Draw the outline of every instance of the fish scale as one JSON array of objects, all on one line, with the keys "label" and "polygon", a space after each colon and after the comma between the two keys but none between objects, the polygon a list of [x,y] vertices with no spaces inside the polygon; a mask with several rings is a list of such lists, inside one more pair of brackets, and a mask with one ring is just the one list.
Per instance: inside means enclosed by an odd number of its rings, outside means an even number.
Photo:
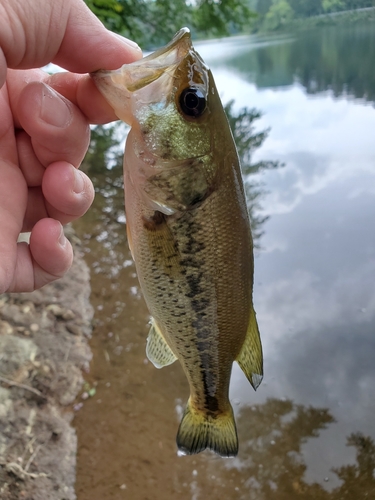
[{"label": "fish scale", "polygon": [[182,29],[170,44],[140,61],[124,66],[116,71],[100,71],[93,75],[95,83],[114,109],[117,115],[132,126],[127,140],[124,159],[125,202],[128,238],[142,291],[153,319],[145,352],[158,369],[179,360],[189,382],[190,396],[177,433],[177,446],[182,453],[193,454],[208,448],[222,456],[235,456],[238,449],[237,431],[229,398],[229,385],[233,361],[237,361],[255,389],[263,376],[261,344],[252,299],[253,277],[253,250],[251,233],[239,163],[232,135],[210,71],[192,46],[188,29]]}]

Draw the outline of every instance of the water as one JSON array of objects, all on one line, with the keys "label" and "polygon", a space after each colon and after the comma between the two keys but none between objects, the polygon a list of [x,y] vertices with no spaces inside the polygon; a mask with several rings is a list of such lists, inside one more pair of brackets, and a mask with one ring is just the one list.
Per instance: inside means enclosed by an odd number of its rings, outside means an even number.
[{"label": "water", "polygon": [[141,296],[126,242],[121,184],[113,185],[114,174],[106,173],[95,178],[99,191],[94,208],[78,226],[92,270],[92,300],[96,310],[96,323],[92,345],[94,357],[88,382],[96,385],[96,395],[84,403],[75,420],[80,444],[77,486],[78,500],[125,499],[154,500],[227,498],[231,499],[282,500],[304,499],[327,500],[375,498],[375,229],[375,153],[374,140],[375,120],[374,25],[317,30],[300,36],[242,38],[198,44],[198,50],[211,67],[224,102],[235,98],[234,107],[254,106],[264,112],[257,128],[271,127],[269,137],[253,158],[284,161],[285,167],[260,173],[257,180],[263,184],[260,213],[268,216],[256,258],[254,297],[264,347],[265,379],[255,394],[238,367],[234,367],[230,393],[236,412],[241,450],[237,459],[220,459],[208,453],[192,457],[177,457],[175,439],[179,416],[188,395],[187,383],[178,364],[157,371],[145,358],[148,313]]}]

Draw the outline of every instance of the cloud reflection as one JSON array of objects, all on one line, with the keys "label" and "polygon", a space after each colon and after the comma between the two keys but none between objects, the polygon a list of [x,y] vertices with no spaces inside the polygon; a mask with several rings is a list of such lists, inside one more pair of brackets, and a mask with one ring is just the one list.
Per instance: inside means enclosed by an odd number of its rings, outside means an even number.
[{"label": "cloud reflection", "polygon": [[331,184],[355,177],[364,172],[372,180],[372,184],[367,183],[364,188],[368,192],[375,183],[375,176],[373,144],[373,135],[367,132],[375,129],[375,114],[372,107],[356,101],[338,100],[329,92],[312,97],[308,95],[302,86],[297,83],[283,90],[267,89],[258,90],[255,85],[244,80],[240,76],[218,68],[215,72],[215,77],[220,93],[225,100],[234,99],[239,95],[243,96],[240,105],[255,106],[263,111],[263,116],[257,123],[260,131],[270,126],[271,131],[262,148],[254,154],[254,161],[265,159],[279,160],[286,164],[285,168],[271,173],[267,178],[267,184],[270,188],[271,196],[267,208],[269,214],[291,211],[303,196],[312,194],[325,188]]}]

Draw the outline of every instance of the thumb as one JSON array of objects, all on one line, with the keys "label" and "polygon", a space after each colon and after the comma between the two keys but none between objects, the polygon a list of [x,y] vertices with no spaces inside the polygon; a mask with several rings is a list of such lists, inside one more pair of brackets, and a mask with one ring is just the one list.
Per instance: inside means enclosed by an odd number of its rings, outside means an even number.
[{"label": "thumb", "polygon": [[21,0],[1,0],[0,5],[0,87],[4,84],[7,67],[17,69],[26,69],[44,66],[50,62],[55,62],[70,71],[82,73],[94,71],[98,69],[114,69],[124,64],[140,58],[142,54],[138,46],[132,42],[110,32],[103,25],[90,10],[82,0],[35,0],[28,2]]},{"label": "thumb", "polygon": [[91,72],[101,69],[116,69],[123,64],[129,63],[142,57],[142,52],[138,45],[134,42],[107,30],[104,26],[98,19],[81,0],[71,1],[71,8],[68,19],[64,36],[58,52],[52,61],[72,72],[82,73]]}]

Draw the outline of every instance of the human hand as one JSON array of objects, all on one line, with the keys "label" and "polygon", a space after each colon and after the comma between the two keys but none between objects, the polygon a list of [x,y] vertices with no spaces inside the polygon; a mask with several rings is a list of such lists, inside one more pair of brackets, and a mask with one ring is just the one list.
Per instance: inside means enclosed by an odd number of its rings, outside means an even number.
[{"label": "human hand", "polygon": [[[81,0],[0,0],[0,238],[0,293],[30,291],[40,287],[62,276],[69,268],[73,258],[71,245],[64,236],[61,225],[82,216],[91,204],[95,192],[88,177],[78,170],[89,144],[89,123],[104,123],[116,119],[113,111],[98,92],[88,75],[61,73],[51,76],[36,68],[53,61],[68,70],[80,73],[92,72],[98,69],[113,69],[141,57],[140,48],[107,31]],[[19,233],[31,230],[30,243],[17,243]]]}]

